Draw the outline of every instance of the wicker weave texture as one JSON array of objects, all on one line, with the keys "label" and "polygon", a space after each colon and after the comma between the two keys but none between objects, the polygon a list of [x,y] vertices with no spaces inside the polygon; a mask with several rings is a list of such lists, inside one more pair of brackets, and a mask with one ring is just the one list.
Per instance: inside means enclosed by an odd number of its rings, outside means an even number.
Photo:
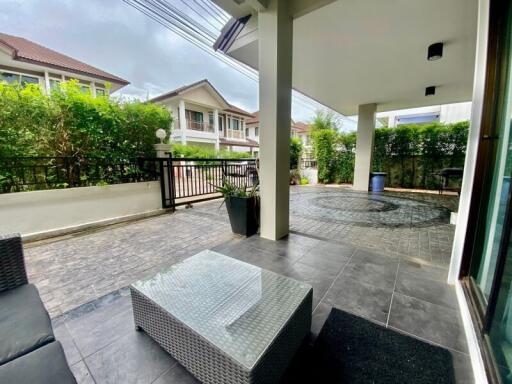
[{"label": "wicker weave texture", "polygon": [[275,383],[281,377],[294,354],[310,331],[312,296],[311,291],[306,297],[295,313],[277,336],[252,370],[248,370],[212,344],[135,289],[131,288],[132,301],[135,325],[140,327],[198,379],[204,384],[260,384]]},{"label": "wicker weave texture", "polygon": [[23,249],[21,237],[19,234],[1,235],[0,238],[0,292],[12,289],[28,283],[24,260]]}]

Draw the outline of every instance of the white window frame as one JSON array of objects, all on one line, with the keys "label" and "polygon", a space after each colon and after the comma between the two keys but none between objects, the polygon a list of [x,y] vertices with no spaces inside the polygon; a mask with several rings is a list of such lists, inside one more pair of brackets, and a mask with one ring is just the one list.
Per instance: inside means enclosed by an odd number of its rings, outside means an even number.
[{"label": "white window frame", "polygon": [[17,75],[19,80],[18,82],[21,84],[21,76],[25,76],[35,78],[39,79],[38,80],[38,85],[41,86],[44,82],[44,77],[39,76],[31,74],[15,71],[9,70],[5,70],[0,68],[0,72],[5,73],[14,74],[12,75]]}]

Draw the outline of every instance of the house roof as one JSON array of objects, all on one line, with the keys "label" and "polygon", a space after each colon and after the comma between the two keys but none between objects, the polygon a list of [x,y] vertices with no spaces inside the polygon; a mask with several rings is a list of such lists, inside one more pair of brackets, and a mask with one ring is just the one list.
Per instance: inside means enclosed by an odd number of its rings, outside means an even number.
[{"label": "house roof", "polygon": [[[231,104],[230,103],[230,107],[227,109],[226,110],[227,112],[231,112],[244,115],[251,119],[255,116],[253,114],[235,106]],[[248,121],[247,119],[246,123]]]},{"label": "house roof", "polygon": [[250,113],[227,102],[227,101],[217,89],[206,79],[203,79],[198,81],[175,89],[153,98],[148,101],[151,102],[156,102],[160,101],[180,95],[188,90],[202,85],[206,85],[210,87],[217,95],[227,106],[224,110],[225,111],[245,115],[251,117],[254,115]]},{"label": "house roof", "polygon": [[229,145],[239,146],[250,147],[259,147],[259,143],[256,141],[251,139],[247,139],[247,138],[243,141],[239,141],[226,139],[224,138],[220,138],[220,144]]},{"label": "house roof", "polygon": [[[291,123],[291,127],[299,132],[306,132],[310,130],[310,126],[306,123],[302,122],[296,122],[292,119]],[[259,124],[259,111],[257,111],[252,113],[253,117],[253,118],[247,120],[246,123],[247,124],[251,125],[255,125]]]},{"label": "house roof", "polygon": [[311,128],[312,127],[308,124],[303,122],[294,122],[293,124],[292,122],[292,127],[293,127],[299,132],[309,132]]},{"label": "house roof", "polygon": [[252,112],[253,118],[247,120],[246,123],[247,124],[255,124],[259,123],[259,111]]},{"label": "house roof", "polygon": [[13,60],[41,65],[48,67],[67,71],[78,74],[90,76],[123,85],[129,84],[128,81],[92,66],[43,46],[21,37],[9,35],[4,33],[0,33],[0,44],[10,49]]}]

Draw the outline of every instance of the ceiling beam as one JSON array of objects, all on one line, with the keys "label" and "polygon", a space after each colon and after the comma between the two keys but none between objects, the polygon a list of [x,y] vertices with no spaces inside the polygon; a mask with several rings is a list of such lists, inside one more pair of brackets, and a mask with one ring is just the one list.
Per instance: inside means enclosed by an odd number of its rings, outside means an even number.
[{"label": "ceiling beam", "polygon": [[267,6],[267,0],[245,0],[246,3],[258,12],[262,12],[262,11],[266,10]]}]

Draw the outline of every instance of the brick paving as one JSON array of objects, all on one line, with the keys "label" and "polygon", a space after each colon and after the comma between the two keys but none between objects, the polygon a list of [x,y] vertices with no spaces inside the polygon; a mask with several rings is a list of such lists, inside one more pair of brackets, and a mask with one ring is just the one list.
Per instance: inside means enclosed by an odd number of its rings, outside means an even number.
[{"label": "brick paving", "polygon": [[[26,245],[26,260],[30,281],[36,284],[52,317],[58,316],[76,307],[124,287],[141,278],[148,276],[204,249],[214,247],[237,237],[231,233],[225,207],[218,200],[196,205],[191,209],[180,208],[175,214],[167,214],[127,224],[118,225]],[[456,197],[421,194],[387,193],[380,195],[370,195],[341,188],[323,187],[293,187],[291,195],[291,230],[312,236],[364,248],[375,249],[392,255],[413,258],[446,268],[449,259],[454,227],[448,224],[450,209],[456,205]]]},{"label": "brick paving", "polygon": [[318,187],[303,187],[292,189],[290,221],[290,226],[292,231],[375,250],[395,256],[403,256],[444,267],[448,267],[455,227],[449,224],[450,211],[457,209],[458,196],[432,194],[387,192],[382,194],[359,193],[346,188]]}]

